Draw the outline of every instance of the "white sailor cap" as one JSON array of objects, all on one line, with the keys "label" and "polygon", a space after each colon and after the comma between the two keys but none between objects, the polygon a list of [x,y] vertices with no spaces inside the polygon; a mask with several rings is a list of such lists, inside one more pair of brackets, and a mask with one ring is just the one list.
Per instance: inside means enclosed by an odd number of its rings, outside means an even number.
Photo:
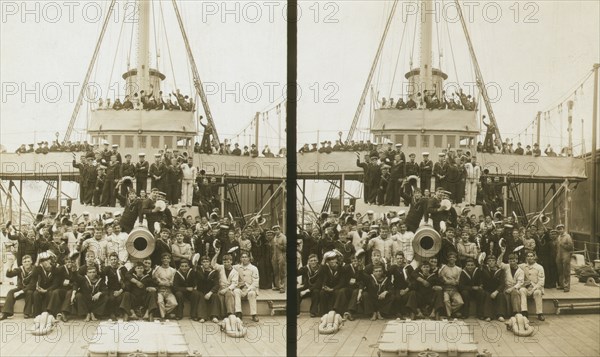
[{"label": "white sailor cap", "polygon": [[120,211],[116,211],[113,215],[115,218],[118,217],[122,216],[122,212]]},{"label": "white sailor cap", "polygon": [[401,147],[404,145],[400,143],[399,143],[394,146],[396,147]]},{"label": "white sailor cap", "polygon": [[323,257],[324,260],[329,260],[329,259],[337,257],[337,254],[333,251],[329,251],[325,253]]},{"label": "white sailor cap", "polygon": [[440,157],[444,157],[445,155],[445,153],[439,153],[438,156]]},{"label": "white sailor cap", "polygon": [[153,156],[156,158],[160,158],[162,155],[158,153]]},{"label": "white sailor cap", "polygon": [[103,145],[109,145],[108,141],[107,140],[103,140],[102,144],[103,142]]},{"label": "white sailor cap", "polygon": [[138,156],[140,157],[144,157],[147,155],[144,153],[138,153]]},{"label": "white sailor cap", "polygon": [[114,144],[113,143],[112,148],[117,148],[120,146],[118,144]]},{"label": "white sailor cap", "polygon": [[400,222],[400,218],[399,217],[395,217],[393,218],[392,218],[390,222],[391,224],[395,224],[399,222]]},{"label": "white sailor cap", "polygon": [[429,156],[429,152],[424,152],[423,151],[422,156]]}]

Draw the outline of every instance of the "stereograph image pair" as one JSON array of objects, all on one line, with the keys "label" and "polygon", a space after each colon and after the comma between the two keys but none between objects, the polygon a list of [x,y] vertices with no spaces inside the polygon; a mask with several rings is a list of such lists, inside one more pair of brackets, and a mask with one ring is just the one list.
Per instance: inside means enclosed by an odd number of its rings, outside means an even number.
[{"label": "stereograph image pair", "polygon": [[599,3],[581,1],[535,2],[466,2],[461,0],[273,2],[196,2],[177,0],[115,0],[98,2],[2,2],[2,102],[0,172],[0,356],[462,356],[587,356],[599,354],[600,262],[598,197]]}]

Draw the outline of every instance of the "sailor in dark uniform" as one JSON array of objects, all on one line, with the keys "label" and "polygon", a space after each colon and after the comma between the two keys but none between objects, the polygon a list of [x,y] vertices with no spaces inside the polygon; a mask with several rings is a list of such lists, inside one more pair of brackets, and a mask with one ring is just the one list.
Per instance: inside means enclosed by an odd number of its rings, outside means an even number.
[{"label": "sailor in dark uniform", "polygon": [[147,181],[149,169],[149,163],[145,159],[145,153],[138,153],[139,161],[135,165],[136,192],[139,197],[141,191],[147,191]]},{"label": "sailor in dark uniform", "polygon": [[410,154],[409,155],[409,159],[410,161],[406,163],[406,176],[410,176],[412,175],[416,176],[420,176],[420,169],[419,164],[415,162],[416,153],[412,153]]},{"label": "sailor in dark uniform", "polygon": [[232,150],[231,154],[235,156],[241,156],[242,153],[239,147],[239,144],[237,143],[234,144],[235,148]]},{"label": "sailor in dark uniform", "polygon": [[102,201],[102,195],[104,184],[106,177],[106,167],[102,165],[99,165],[96,172],[96,178],[94,188],[93,205],[96,206],[100,206]]},{"label": "sailor in dark uniform", "polygon": [[107,206],[114,207],[116,203],[116,194],[115,189],[116,185],[120,178],[120,165],[118,161],[116,155],[111,155],[109,166],[107,167],[106,174],[102,191],[102,197],[101,206]]},{"label": "sailor in dark uniform", "polygon": [[131,101],[129,96],[127,95],[125,98],[124,103],[123,101],[122,109],[127,110],[135,109],[134,108],[133,103]]},{"label": "sailor in dark uniform", "polygon": [[32,276],[30,280],[28,290],[33,291],[33,316],[37,316],[46,310],[49,302],[53,285],[55,270],[51,256],[45,252],[39,256],[39,265],[34,268]]},{"label": "sailor in dark uniform", "polygon": [[431,191],[431,179],[433,172],[433,162],[429,160],[429,152],[422,152],[423,160],[419,165],[420,180],[420,184],[421,192],[425,190]]},{"label": "sailor in dark uniform", "polygon": [[387,187],[386,195],[385,200],[385,205],[398,205],[400,201],[400,195],[399,191],[402,184],[402,181],[405,175],[406,166],[400,154],[396,154],[390,171],[390,176],[389,183]]},{"label": "sailor in dark uniform", "polygon": [[363,170],[363,195],[365,203],[370,203],[370,194],[371,190],[370,181],[370,159],[368,155],[365,155],[365,162],[360,162],[360,153],[356,153],[357,157],[356,164],[359,168],[360,166]]},{"label": "sailor in dark uniform", "polygon": [[77,163],[75,159],[75,154],[73,154],[73,158],[72,165],[73,167],[78,169],[80,177],[79,178],[79,186],[80,204],[86,204],[85,199],[87,195],[87,191],[88,187],[86,186],[87,180],[87,176],[90,172],[87,169],[87,159],[85,155],[81,155],[80,162],[81,163]]},{"label": "sailor in dark uniform", "polygon": [[[131,161],[131,154],[126,154],[124,163],[120,165],[120,178],[126,177],[130,177],[133,179],[136,173],[134,164]],[[126,202],[127,194],[130,190],[133,190],[133,181],[129,180],[120,184],[120,189],[119,202],[121,207],[125,207]]]},{"label": "sailor in dark uniform", "polygon": [[461,168],[458,163],[448,163],[447,167],[445,180],[444,187],[449,190],[452,194],[453,201],[459,203],[462,201],[462,196],[460,192]]},{"label": "sailor in dark uniform", "polygon": [[113,252],[108,257],[108,264],[103,268],[102,273],[106,280],[107,290],[107,300],[106,309],[112,320],[114,320],[122,301],[124,294],[124,286],[128,272],[125,266],[119,266],[119,258],[117,253]]},{"label": "sailor in dark uniform", "polygon": [[32,318],[33,298],[33,292],[30,288],[30,283],[33,276],[34,267],[32,257],[29,255],[23,255],[21,258],[23,265],[13,269],[9,266],[6,272],[6,277],[8,278],[17,277],[17,284],[15,288],[8,291],[3,308],[2,309],[3,313],[0,317],[0,320],[4,320],[13,315],[15,300],[24,298],[25,300],[24,314],[25,318]]},{"label": "sailor in dark uniform", "polygon": [[161,161],[161,154],[155,154],[155,162],[149,166],[149,174],[151,178],[151,188],[153,189],[155,188],[160,189],[162,185],[162,181],[165,169],[164,165]]},{"label": "sailor in dark uniform", "polygon": [[410,95],[408,100],[406,104],[406,108],[409,109],[415,109],[417,108],[417,104],[414,100],[412,95]]},{"label": "sailor in dark uniform", "polygon": [[446,176],[447,166],[446,162],[445,161],[445,154],[440,152],[439,157],[439,161],[433,165],[433,174],[435,177],[435,183],[436,189],[439,187],[443,186],[444,181]]},{"label": "sailor in dark uniform", "polygon": [[104,141],[103,144],[104,148],[101,152],[101,158],[107,165],[110,160],[110,157],[112,154],[110,150],[109,149],[109,143],[106,141]]},{"label": "sailor in dark uniform", "polygon": [[122,215],[122,217],[119,223],[122,231],[129,234],[134,227],[136,219],[138,219],[142,201],[138,199],[134,191],[129,191]]}]

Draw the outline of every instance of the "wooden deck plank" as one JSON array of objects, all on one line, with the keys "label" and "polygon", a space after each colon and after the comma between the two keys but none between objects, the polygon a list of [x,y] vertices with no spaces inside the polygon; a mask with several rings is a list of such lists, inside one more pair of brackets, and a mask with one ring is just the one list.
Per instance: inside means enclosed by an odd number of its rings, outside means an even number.
[{"label": "wooden deck plank", "polygon": [[197,325],[189,320],[180,320],[180,325],[184,334],[185,339],[188,344],[189,350],[191,352],[196,352],[204,356],[208,355],[208,351],[204,342],[202,334],[197,331],[194,325]]},{"label": "wooden deck plank", "polygon": [[[573,316],[572,323],[567,326],[561,323],[561,317],[557,316],[550,316],[547,321],[551,321],[546,328],[558,334],[557,338],[561,337],[564,342],[561,342],[561,346],[565,348],[570,355],[584,356],[588,356],[590,351],[588,345],[591,340],[596,340],[598,335],[597,332],[594,337],[590,336],[582,336],[583,331],[578,331],[575,326],[577,326],[581,321],[580,316]],[[540,326],[540,330],[546,326]],[[594,331],[598,332],[598,326]],[[589,328],[591,326],[585,326]]]},{"label": "wooden deck plank", "polygon": [[378,320],[374,321],[366,320],[364,321],[369,323],[368,328],[359,330],[359,336],[355,337],[359,340],[357,348],[354,353],[355,356],[369,356],[376,355],[378,343],[379,338],[383,329],[385,325],[388,320]]},{"label": "wooden deck plank", "polygon": [[264,318],[258,323],[250,323],[246,324],[248,331],[246,337],[238,340],[246,346],[243,350],[245,356],[274,356],[285,355],[285,349],[282,353],[281,342],[276,340],[275,336],[282,333],[283,326],[281,321],[277,321],[277,319],[268,319]]},{"label": "wooden deck plank", "polygon": [[18,345],[20,339],[24,339],[25,334],[24,333],[26,327],[25,322],[22,315],[5,320],[0,321],[0,343],[7,346],[11,344],[14,340]]},{"label": "wooden deck plank", "polygon": [[307,329],[303,329],[303,335],[297,343],[298,346],[303,346],[298,348],[298,356],[316,356],[320,355],[320,351],[324,348],[324,339],[322,335],[318,334],[318,325],[320,320],[317,318],[310,318],[310,316],[304,325]]},{"label": "wooden deck plank", "polygon": [[[362,339],[361,335],[361,331],[363,331],[362,333],[374,324],[369,320],[354,320],[356,321],[347,322],[343,328],[347,328],[350,333],[349,339],[347,340],[343,346],[341,346],[335,355],[338,356],[344,356],[355,355],[358,345],[356,339],[358,338]],[[384,325],[382,325],[379,334],[380,336],[383,329]],[[376,328],[376,326],[373,327]]]}]

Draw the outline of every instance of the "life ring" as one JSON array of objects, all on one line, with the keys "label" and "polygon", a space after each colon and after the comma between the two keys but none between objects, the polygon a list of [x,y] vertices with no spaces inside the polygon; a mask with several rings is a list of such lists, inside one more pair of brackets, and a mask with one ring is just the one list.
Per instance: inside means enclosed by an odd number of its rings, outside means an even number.
[{"label": "life ring", "polygon": [[535,329],[529,324],[529,320],[521,314],[517,314],[510,318],[506,323],[508,330],[513,332],[516,336],[527,337],[532,335]]},{"label": "life ring", "polygon": [[321,317],[321,322],[319,325],[319,334],[333,334],[339,331],[344,321],[340,314],[336,314],[333,310],[326,314]]},{"label": "life ring", "polygon": [[52,332],[53,329],[57,322],[53,315],[49,314],[47,312],[43,312],[43,313],[35,317],[34,322],[34,328],[31,332],[33,335],[38,336],[46,335]]},{"label": "life ring", "polygon": [[221,328],[226,334],[227,336],[235,338],[241,338],[246,336],[247,332],[247,328],[243,324],[242,320],[234,315],[232,314],[227,317],[219,324]]}]

